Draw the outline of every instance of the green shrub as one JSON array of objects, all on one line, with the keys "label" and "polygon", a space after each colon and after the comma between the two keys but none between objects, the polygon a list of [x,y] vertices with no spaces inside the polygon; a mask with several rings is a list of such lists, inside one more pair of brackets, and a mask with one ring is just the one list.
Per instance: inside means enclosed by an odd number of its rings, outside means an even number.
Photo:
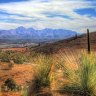
[{"label": "green shrub", "polygon": [[15,90],[17,85],[16,86],[16,82],[11,78],[8,78],[4,83],[3,87],[4,86],[5,86],[9,89],[7,90]]},{"label": "green shrub", "polygon": [[12,59],[15,63],[19,64],[23,64],[27,59],[23,54],[19,53],[15,53],[15,55],[14,53]]},{"label": "green shrub", "polygon": [[9,62],[10,60],[10,59],[9,55],[4,52],[1,52],[0,54],[0,58],[2,62]]},{"label": "green shrub", "polygon": [[21,64],[25,62],[26,60],[27,62],[27,58],[23,53],[10,51],[4,51],[6,52],[2,52],[1,51],[0,56],[1,61],[6,62],[10,62],[11,59],[12,61],[13,59],[14,63]]}]

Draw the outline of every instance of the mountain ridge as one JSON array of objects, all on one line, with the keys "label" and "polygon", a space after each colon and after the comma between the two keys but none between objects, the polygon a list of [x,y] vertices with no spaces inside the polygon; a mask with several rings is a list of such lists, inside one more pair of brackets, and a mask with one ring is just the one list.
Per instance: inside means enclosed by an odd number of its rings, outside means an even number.
[{"label": "mountain ridge", "polygon": [[13,40],[16,39],[29,39],[34,41],[35,40],[39,41],[40,43],[40,39],[42,41],[49,41],[56,40],[60,40],[76,36],[77,34],[77,32],[69,30],[63,29],[53,29],[47,28],[40,30],[39,30],[32,28],[26,28],[22,26],[19,27],[15,29],[5,30],[0,30],[0,39],[10,39],[8,40],[13,39]]}]

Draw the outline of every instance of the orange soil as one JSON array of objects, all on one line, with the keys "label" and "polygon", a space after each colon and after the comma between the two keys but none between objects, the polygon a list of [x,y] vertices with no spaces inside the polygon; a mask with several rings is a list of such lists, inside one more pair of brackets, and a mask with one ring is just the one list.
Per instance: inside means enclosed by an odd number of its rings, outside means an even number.
[{"label": "orange soil", "polygon": [[27,48],[3,48],[2,51],[13,51],[22,52],[26,52],[27,50]]},{"label": "orange soil", "polygon": [[[33,69],[32,71],[33,67],[32,64],[15,64],[13,68],[10,70],[2,70],[1,68],[0,73],[0,78],[1,76],[0,81],[0,85],[8,78],[13,78],[16,82],[18,85],[26,85],[26,82],[30,81],[32,79]],[[1,67],[2,65],[0,61]],[[7,63],[4,64],[7,65]],[[7,66],[6,65],[6,67],[7,67]]]},{"label": "orange soil", "polygon": [[4,92],[0,94],[0,96],[23,96],[19,93],[21,92]]},{"label": "orange soil", "polygon": [[[1,67],[0,72],[0,87],[2,85],[7,78],[13,78],[17,84],[18,85],[24,86],[28,85],[28,81],[30,83],[32,79],[33,75],[32,77],[34,70],[33,72],[34,67],[33,69],[34,66],[31,64],[14,64],[14,67],[10,70],[4,70],[2,69],[3,67],[2,68],[3,64],[5,68],[6,66],[7,68],[8,63],[4,63],[6,62],[2,63],[4,62],[0,62],[0,69]],[[21,92],[3,92],[5,93],[0,92],[0,96],[21,96],[20,93]]]}]

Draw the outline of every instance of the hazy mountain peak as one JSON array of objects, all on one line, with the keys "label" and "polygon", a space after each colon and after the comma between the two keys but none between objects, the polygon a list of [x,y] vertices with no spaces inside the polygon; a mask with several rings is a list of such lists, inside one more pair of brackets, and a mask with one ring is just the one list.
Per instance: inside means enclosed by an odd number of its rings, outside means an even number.
[{"label": "hazy mountain peak", "polygon": [[75,32],[70,30],[62,29],[54,29],[48,28],[40,30],[36,30],[33,28],[26,28],[22,26],[21,26],[17,28],[12,30],[1,30],[0,33],[0,38],[1,38],[5,39],[3,38],[11,39],[24,39],[22,40],[26,39],[30,39],[32,41],[33,40],[34,42],[34,40],[39,42],[48,41],[60,40],[65,39],[76,36],[78,34]]},{"label": "hazy mountain peak", "polygon": [[25,30],[26,28],[22,26],[19,27],[15,29],[21,30]]}]

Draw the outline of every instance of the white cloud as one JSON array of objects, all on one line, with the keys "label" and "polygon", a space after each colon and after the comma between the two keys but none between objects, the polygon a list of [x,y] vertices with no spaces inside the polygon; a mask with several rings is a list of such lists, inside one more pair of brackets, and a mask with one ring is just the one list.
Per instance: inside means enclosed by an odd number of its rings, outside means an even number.
[{"label": "white cloud", "polygon": [[5,30],[9,29],[13,29],[19,26],[20,26],[20,24],[16,24],[12,23],[12,24],[10,23],[6,23],[0,22],[0,29],[5,29]]},{"label": "white cloud", "polygon": [[[19,26],[32,27],[40,29],[45,28],[63,28],[73,30],[79,32],[85,32],[86,27],[87,28],[89,28],[93,31],[94,30],[96,30],[95,27],[91,27],[96,25],[95,21],[96,19],[95,17],[93,18],[87,16],[83,16],[78,14],[75,12],[74,11],[75,9],[86,8],[96,8],[96,7],[91,4],[93,3],[83,0],[77,0],[79,1],[73,0],[48,0],[45,2],[43,2],[47,0],[30,0],[31,1],[24,2],[12,3],[0,4],[0,9],[3,10],[4,10],[9,13],[16,14],[20,14],[25,16],[26,17],[22,17],[18,15],[10,15],[7,17],[5,16],[2,18],[9,19],[7,18],[11,19],[11,18],[15,20],[15,19],[18,20],[18,22],[14,24],[15,23],[11,23],[13,22],[8,23],[1,21],[0,24],[0,28],[5,28],[9,29],[11,28],[15,28]],[[52,18],[45,16],[47,15],[42,13],[55,13],[68,16],[74,19],[72,19],[72,20],[60,17],[60,16]],[[20,23],[19,20],[26,20],[26,22],[22,23]],[[30,22],[28,21],[33,21],[34,19],[34,22]]]}]

